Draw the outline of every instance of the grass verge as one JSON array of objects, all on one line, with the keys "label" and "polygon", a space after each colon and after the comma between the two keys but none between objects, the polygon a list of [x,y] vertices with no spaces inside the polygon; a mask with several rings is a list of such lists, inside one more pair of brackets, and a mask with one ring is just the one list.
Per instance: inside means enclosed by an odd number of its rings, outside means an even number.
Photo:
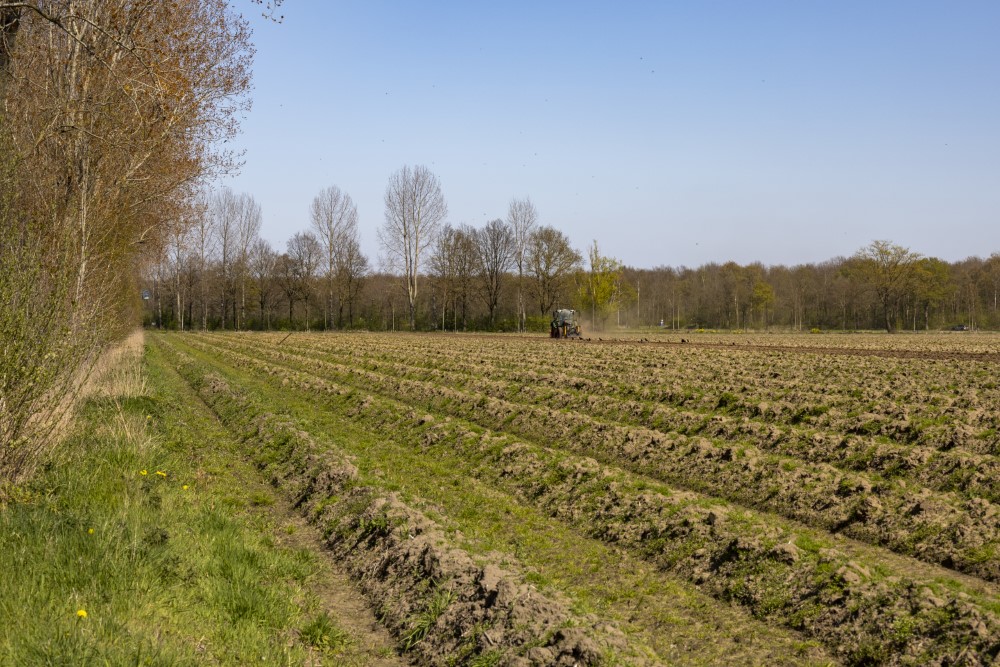
[{"label": "grass verge", "polygon": [[236,453],[236,445],[176,377],[154,358],[145,365],[139,351],[121,357],[122,372],[111,373],[81,408],[74,432],[54,459],[28,483],[11,491],[0,506],[0,556],[9,575],[0,579],[0,664],[134,664],[138,665],[371,664],[371,652],[310,589],[325,569],[315,550],[281,545],[271,491]]}]

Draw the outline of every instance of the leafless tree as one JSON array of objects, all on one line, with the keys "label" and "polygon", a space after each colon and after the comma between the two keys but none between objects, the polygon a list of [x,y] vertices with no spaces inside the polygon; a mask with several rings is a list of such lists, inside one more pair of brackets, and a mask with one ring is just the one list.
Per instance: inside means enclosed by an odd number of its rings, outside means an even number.
[{"label": "leafless tree", "polygon": [[259,309],[260,326],[269,329],[271,325],[270,320],[270,299],[273,288],[278,255],[266,240],[258,238],[250,249],[248,266],[250,275],[255,287]]},{"label": "leafless tree", "polygon": [[173,228],[168,239],[168,258],[173,276],[178,324],[179,330],[184,330],[185,325],[184,314],[184,308],[186,304],[183,278],[188,271],[191,259],[192,236],[196,228],[187,221],[184,221]]},{"label": "leafless tree", "polygon": [[287,255],[289,259],[288,269],[295,286],[295,293],[302,299],[305,309],[305,328],[308,332],[310,326],[310,306],[313,290],[313,283],[322,259],[322,247],[316,236],[309,232],[298,232],[287,242]]},{"label": "leafless tree", "polygon": [[429,261],[430,271],[435,289],[440,296],[441,308],[441,330],[446,328],[446,318],[449,302],[453,301],[456,277],[457,231],[450,224],[445,224],[437,235]]},{"label": "leafless tree", "polygon": [[389,264],[403,275],[408,301],[410,326],[411,330],[416,328],[416,301],[418,293],[418,280],[421,256],[433,243],[436,232],[447,215],[447,207],[438,179],[426,166],[405,166],[391,176],[385,192],[385,223],[379,232],[379,238]]},{"label": "leafless tree", "polygon": [[456,303],[456,327],[459,307],[461,311],[461,322],[463,331],[468,329],[469,310],[469,303],[472,295],[478,267],[478,255],[476,244],[477,230],[467,224],[462,224],[456,229],[455,248],[455,276],[454,291]]},{"label": "leafless tree", "polygon": [[201,311],[201,328],[205,331],[208,327],[209,301],[209,284],[208,273],[209,263],[215,251],[215,240],[212,230],[211,219],[208,212],[209,200],[207,195],[203,194],[198,197],[194,207],[193,220],[191,238],[195,258],[199,296]]},{"label": "leafless tree", "polygon": [[476,232],[476,251],[480,294],[487,308],[490,326],[494,326],[496,312],[503,286],[504,280],[514,261],[515,237],[512,228],[499,219],[494,219]]},{"label": "leafless tree", "polygon": [[507,219],[507,223],[513,234],[513,261],[517,269],[517,308],[518,330],[524,332],[526,324],[526,312],[524,294],[524,281],[527,258],[532,233],[537,225],[538,217],[537,211],[530,198],[514,199],[510,202]]},{"label": "leafless tree", "polygon": [[246,327],[246,302],[247,282],[249,278],[249,259],[251,248],[259,239],[259,234],[262,227],[262,211],[259,203],[249,194],[239,195],[239,215],[237,219],[236,239],[236,248],[234,268],[234,278],[239,288],[239,315],[236,326],[238,330]]},{"label": "leafless tree", "polygon": [[235,261],[239,221],[241,214],[241,197],[226,186],[211,195],[209,208],[212,234],[219,267],[219,300],[221,312],[220,328],[225,329],[229,310],[232,306],[235,315],[234,297],[233,265]]},{"label": "leafless tree", "polygon": [[362,253],[355,223],[344,236],[336,256],[335,267],[335,273],[338,301],[338,308],[337,327],[343,327],[343,312],[345,303],[348,309],[348,325],[353,328],[354,320],[354,307],[358,294],[369,271],[369,265],[368,258]]},{"label": "leafless tree", "polygon": [[337,287],[338,264],[343,266],[344,262],[341,257],[349,240],[357,237],[357,209],[351,197],[334,185],[324,189],[313,199],[310,212],[312,227],[315,231],[324,251],[326,278],[326,297],[324,303],[324,326],[328,328],[332,325],[333,302]]}]

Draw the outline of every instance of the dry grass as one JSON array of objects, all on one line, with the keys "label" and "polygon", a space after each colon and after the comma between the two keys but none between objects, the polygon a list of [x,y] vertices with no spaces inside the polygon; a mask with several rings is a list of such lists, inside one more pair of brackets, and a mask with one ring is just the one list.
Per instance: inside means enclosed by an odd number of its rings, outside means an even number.
[{"label": "dry grass", "polygon": [[113,399],[118,406],[120,426],[137,439],[141,437],[141,424],[125,418],[121,405],[121,401],[150,395],[142,370],[142,358],[144,346],[144,334],[141,329],[133,332],[119,344],[103,352],[96,361],[84,360],[66,386],[58,385],[50,399],[41,399],[38,404],[51,405],[50,409],[36,412],[29,418],[22,438],[14,444],[14,452],[7,454],[6,463],[11,473],[6,481],[0,482],[0,502],[8,494],[10,485],[31,478],[46,456],[71,436],[80,406],[90,397],[103,397]]},{"label": "dry grass", "polygon": [[118,345],[104,353],[97,361],[88,375],[82,389],[83,397],[98,396],[115,398],[119,400],[149,396],[149,389],[142,368],[142,360],[145,336],[141,329],[137,329]]}]

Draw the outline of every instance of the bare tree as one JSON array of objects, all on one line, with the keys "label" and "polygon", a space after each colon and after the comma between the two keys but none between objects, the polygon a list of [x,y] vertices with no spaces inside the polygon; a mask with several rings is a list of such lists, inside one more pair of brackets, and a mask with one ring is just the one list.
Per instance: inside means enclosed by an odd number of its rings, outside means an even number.
[{"label": "bare tree", "polygon": [[251,278],[254,282],[259,308],[260,326],[270,330],[270,300],[273,287],[278,255],[266,240],[258,238],[250,249],[248,267]]},{"label": "bare tree", "polygon": [[369,271],[369,264],[368,259],[361,250],[355,223],[348,232],[344,235],[336,256],[335,269],[335,274],[338,302],[338,308],[337,327],[343,327],[343,313],[345,302],[348,309],[348,325],[353,328],[354,316],[354,306],[363,282]]},{"label": "bare tree", "polygon": [[402,272],[408,299],[410,330],[416,329],[416,301],[418,293],[418,280],[421,256],[432,244],[437,230],[447,215],[447,207],[438,179],[425,165],[411,168],[406,165],[391,176],[385,192],[385,224],[379,231],[379,240],[386,254],[386,259],[394,269]]},{"label": "bare tree", "polygon": [[288,308],[288,328],[294,328],[294,307],[299,298],[300,285],[299,278],[294,268],[294,263],[286,252],[275,257],[274,275],[275,281],[285,297]]},{"label": "bare tree", "polygon": [[454,291],[456,304],[455,316],[457,329],[458,310],[461,309],[461,316],[462,330],[468,330],[469,302],[472,294],[478,268],[477,230],[467,224],[462,224],[456,229],[454,265],[455,275]]},{"label": "bare tree", "polygon": [[530,236],[526,261],[527,272],[532,280],[532,289],[538,305],[540,314],[545,315],[552,309],[557,300],[561,298],[569,288],[574,272],[578,269],[582,261],[582,255],[571,247],[569,240],[562,232],[552,227],[544,226],[534,230]]},{"label": "bare tree", "polygon": [[178,328],[183,331],[185,326],[184,311],[185,306],[183,277],[191,262],[191,254],[192,238],[195,228],[185,220],[173,228],[168,239],[168,257],[173,275],[178,323]]},{"label": "bare tree", "polygon": [[357,235],[357,209],[350,196],[334,185],[324,189],[313,199],[310,212],[312,226],[316,233],[324,251],[326,278],[326,297],[324,303],[324,327],[329,328],[331,324],[334,297],[336,290],[338,264],[343,264],[341,257],[345,250],[344,246]]},{"label": "bare tree", "polygon": [[199,296],[201,311],[201,329],[205,331],[208,327],[209,302],[208,291],[209,284],[208,275],[209,262],[215,251],[215,238],[212,232],[211,219],[208,212],[209,202],[207,195],[200,194],[195,204],[192,231],[192,238],[193,250],[195,257]]},{"label": "bare tree", "polygon": [[513,229],[499,219],[493,219],[476,233],[476,249],[480,294],[487,308],[490,326],[494,326],[496,312],[505,278],[514,261],[515,239]]},{"label": "bare tree", "polygon": [[288,269],[295,287],[295,292],[303,301],[305,309],[305,328],[308,332],[310,325],[310,307],[316,274],[322,260],[322,247],[316,236],[309,232],[298,232],[287,242],[287,253],[289,260],[289,265]]},{"label": "bare tree", "polygon": [[[209,207],[212,235],[215,242],[216,258],[219,263],[219,299],[221,314],[220,322],[221,328],[225,329],[230,306],[234,306],[235,299],[230,297],[235,291],[233,285],[233,265],[236,254],[237,238],[241,204],[239,196],[227,186],[212,194]],[[235,306],[233,308],[235,320]]]},{"label": "bare tree", "polygon": [[446,328],[447,305],[450,303],[452,311],[452,329],[458,331],[460,317],[462,330],[467,329],[468,311],[468,303],[478,271],[478,232],[470,226],[463,224],[456,228],[446,224],[437,236],[430,262],[432,275],[442,303],[441,318],[442,329]]},{"label": "bare tree", "polygon": [[446,329],[446,318],[449,300],[453,300],[456,280],[457,230],[447,223],[439,232],[435,241],[429,263],[434,286],[440,296],[441,304],[441,330]]},{"label": "bare tree", "polygon": [[526,311],[524,295],[524,279],[528,252],[532,233],[537,225],[538,217],[537,211],[530,198],[514,199],[510,202],[507,219],[507,223],[513,234],[513,261],[517,269],[517,308],[518,330],[524,332],[526,325]]},{"label": "bare tree", "polygon": [[241,329],[246,327],[246,299],[247,283],[249,275],[249,259],[251,248],[259,239],[259,234],[262,227],[262,214],[260,205],[250,194],[244,194],[239,197],[240,206],[238,213],[236,235],[236,248],[234,268],[234,278],[239,287],[239,316],[236,328]]}]

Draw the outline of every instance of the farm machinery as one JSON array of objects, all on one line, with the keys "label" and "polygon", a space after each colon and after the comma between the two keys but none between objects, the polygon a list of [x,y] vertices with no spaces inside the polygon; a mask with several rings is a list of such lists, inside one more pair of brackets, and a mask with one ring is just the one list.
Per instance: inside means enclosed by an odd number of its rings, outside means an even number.
[{"label": "farm machinery", "polygon": [[550,326],[550,337],[555,338],[580,338],[582,334],[580,325],[577,319],[577,311],[569,309],[560,309],[553,312],[553,316]]}]

